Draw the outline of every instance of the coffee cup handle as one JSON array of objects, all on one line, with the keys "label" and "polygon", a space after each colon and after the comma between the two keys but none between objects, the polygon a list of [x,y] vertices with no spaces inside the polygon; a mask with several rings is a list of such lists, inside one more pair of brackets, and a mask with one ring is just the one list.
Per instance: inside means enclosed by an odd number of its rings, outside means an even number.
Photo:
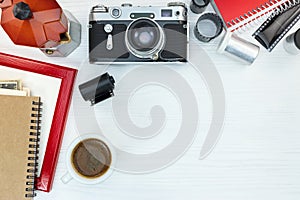
[{"label": "coffee cup handle", "polygon": [[72,180],[73,178],[68,171],[66,174],[61,177],[61,181],[65,184],[66,184]]}]

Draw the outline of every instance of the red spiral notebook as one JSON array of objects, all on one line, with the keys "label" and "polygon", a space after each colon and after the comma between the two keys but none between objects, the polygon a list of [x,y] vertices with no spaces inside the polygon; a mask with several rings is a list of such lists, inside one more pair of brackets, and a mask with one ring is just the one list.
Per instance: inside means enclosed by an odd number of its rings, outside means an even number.
[{"label": "red spiral notebook", "polygon": [[246,25],[271,12],[277,7],[282,4],[283,4],[289,0],[213,0],[212,4],[215,9],[220,15],[222,17],[223,21],[229,31],[234,31]]},{"label": "red spiral notebook", "polygon": [[71,100],[75,78],[77,73],[76,69],[69,68],[43,62],[37,61],[0,53],[0,79],[4,80],[8,79],[21,80],[31,88],[32,96],[36,95],[40,96],[43,103],[43,114],[42,118],[39,154],[39,167],[37,176],[35,180],[35,189],[47,192],[51,190],[61,145]]}]

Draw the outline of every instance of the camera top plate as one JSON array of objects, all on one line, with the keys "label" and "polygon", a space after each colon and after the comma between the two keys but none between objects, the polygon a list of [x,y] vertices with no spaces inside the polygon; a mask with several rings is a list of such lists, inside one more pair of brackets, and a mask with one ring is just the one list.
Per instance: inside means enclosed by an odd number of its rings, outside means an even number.
[{"label": "camera top plate", "polygon": [[120,6],[114,6],[108,7],[100,5],[93,7],[90,13],[89,20],[92,21],[111,21],[112,19],[123,20],[132,20],[137,19],[141,17],[145,17],[150,18],[155,20],[176,21],[187,21],[187,9],[185,4],[172,5],[166,6],[133,6],[130,4],[123,4]]}]

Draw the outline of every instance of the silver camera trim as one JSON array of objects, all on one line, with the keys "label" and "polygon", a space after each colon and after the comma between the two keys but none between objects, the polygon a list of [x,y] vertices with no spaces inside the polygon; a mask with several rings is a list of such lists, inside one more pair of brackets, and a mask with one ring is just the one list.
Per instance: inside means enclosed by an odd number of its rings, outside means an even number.
[{"label": "silver camera trim", "polygon": [[[125,43],[128,50],[135,56],[139,58],[145,59],[150,58],[153,60],[157,60],[159,57],[159,53],[164,47],[166,42],[165,35],[164,31],[163,30],[159,24],[153,20],[149,18],[139,18],[137,19],[132,21],[128,26],[125,33]],[[140,51],[136,49],[133,47],[132,46],[128,40],[129,29],[131,28],[132,24],[140,20],[148,20],[155,24],[159,31],[160,37],[158,42],[156,46],[152,49],[148,51]]]},{"label": "silver camera trim", "polygon": [[[176,6],[137,6],[127,7],[129,6],[121,7],[116,6],[108,7],[107,7],[103,5],[99,5],[94,7],[93,7],[90,13],[89,17],[89,21],[110,21],[117,18],[112,17],[111,13],[114,8],[119,8],[121,12],[121,14],[118,18],[117,20],[126,20],[128,21],[135,20],[130,17],[132,13],[136,14],[137,13],[152,13],[155,15],[154,20],[173,21],[171,20],[182,21],[187,21],[187,11],[186,7],[180,5]],[[172,10],[172,17],[162,17],[161,15],[161,11],[163,10]],[[178,11],[179,15],[175,15]]]}]

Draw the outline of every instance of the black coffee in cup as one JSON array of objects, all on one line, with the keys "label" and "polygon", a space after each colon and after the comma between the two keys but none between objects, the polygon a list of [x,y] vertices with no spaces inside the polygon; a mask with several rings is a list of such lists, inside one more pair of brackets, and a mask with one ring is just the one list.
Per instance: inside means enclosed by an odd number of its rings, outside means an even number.
[{"label": "black coffee in cup", "polygon": [[86,178],[97,178],[103,175],[107,172],[110,167],[112,161],[112,157],[111,152],[108,146],[102,141],[98,139],[92,138],[84,140],[77,144],[72,153],[72,157],[71,158],[73,167],[78,174]]}]

